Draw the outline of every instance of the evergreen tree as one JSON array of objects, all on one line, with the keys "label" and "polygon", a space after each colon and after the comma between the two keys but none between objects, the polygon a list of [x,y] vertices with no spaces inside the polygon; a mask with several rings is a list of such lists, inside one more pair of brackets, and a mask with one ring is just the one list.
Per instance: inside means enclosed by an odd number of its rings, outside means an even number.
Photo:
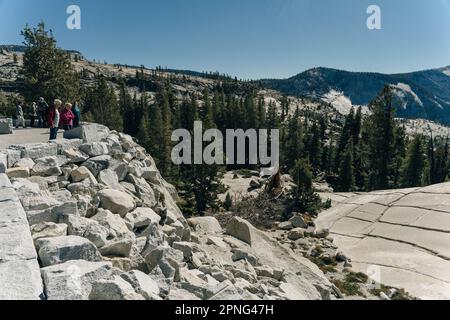
[{"label": "evergreen tree", "polygon": [[[184,191],[186,204],[183,207],[186,213],[189,215],[193,214],[204,215],[209,208],[217,209],[219,207],[218,194],[223,191],[224,187],[221,183],[221,177],[222,177],[220,165],[214,164],[209,165],[204,163],[200,164],[183,165],[182,174],[184,178],[182,187]],[[209,97],[207,92],[205,89],[203,96],[204,107],[203,118],[203,129],[206,130],[216,128],[214,121],[214,117]],[[210,143],[204,143],[203,147],[207,147],[205,146]]]},{"label": "evergreen tree", "polygon": [[304,139],[303,126],[300,117],[298,108],[295,115],[288,120],[286,131],[283,135],[282,140],[282,149],[283,151],[281,160],[284,167],[288,168],[292,168],[297,160],[304,158]]},{"label": "evergreen tree", "polygon": [[424,169],[426,166],[425,162],[425,158],[422,146],[422,142],[420,136],[416,135],[411,142],[408,148],[407,155],[403,168],[402,175],[402,183],[404,187],[410,187],[421,186],[423,179]]},{"label": "evergreen tree", "polygon": [[170,99],[169,93],[163,87],[161,94],[160,101],[161,105],[162,127],[162,138],[159,142],[161,145],[161,155],[160,153],[161,161],[161,166],[160,170],[167,176],[170,176],[171,164],[171,154],[172,144],[171,140],[172,128],[172,113],[169,99]]},{"label": "evergreen tree", "polygon": [[228,211],[231,210],[231,209],[233,205],[233,201],[231,196],[230,193],[227,193],[225,200],[223,205],[224,209]]},{"label": "evergreen tree", "polygon": [[348,144],[350,139],[354,139],[355,132],[355,128],[354,123],[355,123],[354,114],[354,109],[352,108],[348,116],[346,117],[345,122],[340,135],[339,137],[338,144],[336,151],[335,160],[334,166],[337,172],[339,171],[339,167],[341,163],[341,160],[345,152],[347,144]]},{"label": "evergreen tree", "polygon": [[289,111],[289,101],[287,97],[285,96],[284,95],[281,99],[281,122],[283,123],[286,119],[288,115]]},{"label": "evergreen tree", "polygon": [[124,133],[132,135],[136,135],[136,126],[134,114],[135,106],[135,100],[134,102],[126,87],[125,81],[122,80],[120,84],[119,103],[119,108],[122,115],[123,121],[123,127]]},{"label": "evergreen tree", "polygon": [[370,106],[372,113],[366,120],[368,125],[368,163],[369,175],[368,186],[369,190],[374,190],[387,189],[391,186],[390,182],[391,166],[394,160],[395,132],[395,127],[394,110],[392,106],[392,94],[390,86],[386,86],[383,91]]},{"label": "evergreen tree", "polygon": [[266,108],[265,104],[264,97],[261,96],[258,100],[257,115],[257,128],[260,129],[267,129],[267,121]]},{"label": "evergreen tree", "polygon": [[149,124],[150,126],[148,114],[146,111],[141,119],[136,136],[139,142],[139,144],[148,150],[151,150],[151,142],[150,129]]},{"label": "evergreen tree", "polygon": [[355,179],[354,172],[353,157],[354,151],[353,144],[353,140],[350,140],[348,143],[340,164],[339,171],[339,191],[343,192],[347,192],[354,191],[355,187]]},{"label": "evergreen tree", "polygon": [[407,140],[406,135],[406,129],[402,126],[396,125],[394,129],[395,134],[394,135],[394,150],[393,161],[390,166],[392,186],[393,188],[400,187],[401,173],[403,163],[406,156],[406,144]]},{"label": "evergreen tree", "polygon": [[309,156],[310,162],[313,168],[314,169],[318,171],[321,167],[321,155],[322,151],[321,140],[320,135],[321,135],[319,127],[317,123],[315,122],[311,128],[309,148]]},{"label": "evergreen tree", "polygon": [[147,148],[148,152],[153,156],[157,166],[161,170],[164,166],[164,145],[162,142],[164,138],[164,133],[162,113],[161,106],[157,103],[150,106],[149,119],[149,144]]},{"label": "evergreen tree", "polygon": [[312,174],[310,166],[307,161],[303,160],[297,160],[294,165],[291,171],[291,175],[295,184],[293,190],[294,210],[300,210],[298,211],[314,214],[320,209],[321,203],[320,197],[315,193],[314,194],[312,179]]},{"label": "evergreen tree", "polygon": [[97,75],[94,87],[88,90],[85,103],[85,112],[89,112],[92,116],[92,120],[96,122],[104,125],[112,129],[119,131],[123,131],[123,120],[120,111],[118,100],[113,88],[108,85],[105,79],[102,75]]},{"label": "evergreen tree", "polygon": [[52,32],[45,29],[45,25],[42,21],[36,28],[25,27],[22,32],[24,39],[24,44],[26,47],[23,58],[23,72],[25,88],[25,95],[28,101],[37,101],[39,97],[43,96],[49,101],[58,98],[67,101],[72,101],[79,96],[79,84],[78,79],[67,53],[56,47],[56,41]]},{"label": "evergreen tree", "polygon": [[448,173],[448,164],[447,166],[449,159],[449,148],[448,137],[445,141],[441,141],[438,146],[436,151],[434,175],[435,179],[434,183],[442,183],[446,181]]}]

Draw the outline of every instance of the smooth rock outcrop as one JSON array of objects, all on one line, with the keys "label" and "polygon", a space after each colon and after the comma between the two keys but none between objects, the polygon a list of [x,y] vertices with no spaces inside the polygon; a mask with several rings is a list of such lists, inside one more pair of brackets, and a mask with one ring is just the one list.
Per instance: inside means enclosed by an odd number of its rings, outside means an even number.
[{"label": "smooth rock outcrop", "polygon": [[383,284],[404,289],[414,296],[423,299],[450,299],[450,182],[423,188],[416,188],[400,190],[377,191],[365,194],[344,194],[335,206],[319,215],[316,223],[317,229],[328,229],[336,244],[352,262],[353,269],[367,274]]}]

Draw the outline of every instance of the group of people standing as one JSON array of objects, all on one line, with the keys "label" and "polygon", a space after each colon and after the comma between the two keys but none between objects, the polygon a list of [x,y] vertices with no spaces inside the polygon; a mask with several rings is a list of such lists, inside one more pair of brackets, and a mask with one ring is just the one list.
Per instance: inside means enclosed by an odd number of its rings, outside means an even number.
[{"label": "group of people standing", "polygon": [[[63,105],[63,102],[59,99],[54,100],[53,104],[50,107],[42,96],[37,103],[33,102],[29,109],[30,122],[30,126],[34,127],[37,119],[39,128],[50,128],[50,140],[55,140],[59,129],[70,130],[79,126],[81,118],[81,112],[77,102],[73,104],[68,102]],[[17,120],[16,124],[16,128],[19,128],[19,126],[26,127],[22,103],[18,102],[16,109],[16,116]]]}]

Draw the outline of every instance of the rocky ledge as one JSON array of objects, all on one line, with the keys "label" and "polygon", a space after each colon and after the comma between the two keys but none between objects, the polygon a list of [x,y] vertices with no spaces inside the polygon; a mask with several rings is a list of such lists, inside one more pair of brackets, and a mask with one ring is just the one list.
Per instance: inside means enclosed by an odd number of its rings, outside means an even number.
[{"label": "rocky ledge", "polygon": [[92,124],[67,134],[67,138],[47,143],[11,146],[0,153],[0,299],[97,300],[109,300],[250,299],[330,299],[337,291],[315,264],[281,245],[268,234],[255,228],[245,220],[234,217],[224,231],[214,217],[197,217],[186,220],[176,204],[177,196],[176,190],[162,178],[151,156],[129,136]]}]

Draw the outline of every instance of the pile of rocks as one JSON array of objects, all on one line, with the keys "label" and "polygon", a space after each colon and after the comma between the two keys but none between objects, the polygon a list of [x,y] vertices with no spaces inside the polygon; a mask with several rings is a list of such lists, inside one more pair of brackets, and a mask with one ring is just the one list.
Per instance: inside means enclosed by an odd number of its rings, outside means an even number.
[{"label": "pile of rocks", "polygon": [[330,299],[334,287],[313,263],[281,245],[271,237],[240,218],[233,218],[224,231],[214,217],[199,217],[186,220],[176,204],[177,196],[176,189],[162,178],[151,156],[129,136],[98,125],[91,125],[72,133],[71,139],[61,139],[49,143],[12,146],[0,152],[0,163],[11,182],[12,187],[25,210],[38,259],[44,291],[41,297],[51,300],[68,299],[128,300],[227,299]]}]

